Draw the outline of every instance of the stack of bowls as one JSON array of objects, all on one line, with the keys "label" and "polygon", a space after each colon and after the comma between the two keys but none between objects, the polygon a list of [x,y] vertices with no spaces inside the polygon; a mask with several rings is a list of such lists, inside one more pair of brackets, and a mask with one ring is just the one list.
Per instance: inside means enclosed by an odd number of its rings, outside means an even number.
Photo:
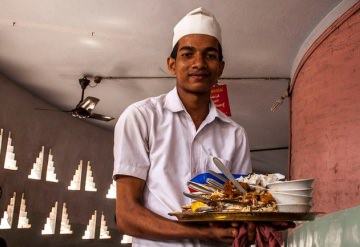
[{"label": "stack of bowls", "polygon": [[268,189],[276,201],[278,210],[280,212],[286,212],[303,213],[311,211],[312,201],[312,191],[313,193],[312,185],[315,179],[302,179],[298,180],[295,180],[278,182],[266,185]]}]

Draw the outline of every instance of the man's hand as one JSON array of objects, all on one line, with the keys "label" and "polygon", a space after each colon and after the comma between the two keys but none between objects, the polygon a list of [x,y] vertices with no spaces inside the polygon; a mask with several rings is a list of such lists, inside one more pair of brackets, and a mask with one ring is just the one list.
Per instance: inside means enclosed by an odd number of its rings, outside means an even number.
[{"label": "man's hand", "polygon": [[231,229],[232,237],[231,242],[229,238],[225,239],[230,241],[225,241],[231,243],[236,238],[239,233],[240,226],[244,225],[246,227],[247,237],[247,241],[249,244],[253,244],[255,243],[256,235],[256,223],[254,222],[230,222],[232,223],[226,222],[210,222],[209,225],[211,227],[218,228],[222,228]]},{"label": "man's hand", "polygon": [[[239,230],[241,226],[245,226],[246,230],[247,240],[246,242],[250,245],[255,243],[256,239],[256,229],[257,225],[261,224],[262,225],[267,225],[272,228],[276,231],[281,231],[296,227],[296,224],[293,222],[282,221],[268,222],[253,222],[249,221],[247,222],[211,222],[210,221],[209,226],[213,228],[214,231],[217,231],[216,228],[229,229],[231,233],[227,232],[223,233],[225,232],[218,231],[219,236],[217,236],[218,240],[218,241],[229,242],[229,243],[234,240],[239,233]],[[225,238],[223,238],[221,234],[225,234]],[[228,234],[232,234],[231,236]]]},{"label": "man's hand", "polygon": [[225,222],[210,222],[209,224],[210,228],[213,238],[213,240],[221,242],[230,243],[232,243],[238,234],[239,224],[238,222],[231,222],[233,223]]},{"label": "man's hand", "polygon": [[295,228],[296,226],[297,225],[293,222],[283,221],[274,221],[276,222],[271,222],[269,225],[273,227],[276,231],[281,231],[286,230],[290,228]]}]

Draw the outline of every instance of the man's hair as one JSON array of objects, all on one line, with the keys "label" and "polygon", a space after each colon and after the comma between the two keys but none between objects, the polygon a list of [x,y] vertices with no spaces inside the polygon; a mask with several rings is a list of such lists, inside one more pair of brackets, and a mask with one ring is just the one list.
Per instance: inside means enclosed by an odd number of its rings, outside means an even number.
[{"label": "man's hair", "polygon": [[[179,43],[177,42],[172,51],[170,55],[171,58],[176,59],[178,50]],[[220,44],[221,43],[218,43],[218,47],[219,59],[220,62],[223,61],[223,57],[222,48]]]}]

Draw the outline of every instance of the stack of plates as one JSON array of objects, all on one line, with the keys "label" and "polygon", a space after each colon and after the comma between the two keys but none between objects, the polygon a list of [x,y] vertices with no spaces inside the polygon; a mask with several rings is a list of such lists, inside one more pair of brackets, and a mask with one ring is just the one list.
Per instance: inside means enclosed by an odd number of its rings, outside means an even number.
[{"label": "stack of plates", "polygon": [[301,179],[299,180],[295,180],[278,182],[266,185],[268,189],[276,201],[279,212],[290,212],[303,213],[311,211],[312,201],[312,191],[313,193],[312,185],[315,179]]}]

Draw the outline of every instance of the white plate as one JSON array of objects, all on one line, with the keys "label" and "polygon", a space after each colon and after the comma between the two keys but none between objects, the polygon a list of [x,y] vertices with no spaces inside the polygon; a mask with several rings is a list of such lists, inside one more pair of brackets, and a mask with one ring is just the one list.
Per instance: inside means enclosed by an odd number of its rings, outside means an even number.
[{"label": "white plate", "polygon": [[268,184],[267,187],[270,189],[275,190],[282,190],[301,189],[307,189],[311,188],[314,181],[314,179],[302,179],[298,180],[284,181]]},{"label": "white plate", "polygon": [[278,204],[307,204],[311,203],[312,197],[313,196],[307,196],[292,194],[280,192],[270,192]]},{"label": "white plate", "polygon": [[291,194],[307,196],[311,196],[313,191],[313,189],[311,188],[307,189],[269,189],[268,191],[271,193],[275,192],[279,192]]},{"label": "white plate", "polygon": [[309,212],[311,209],[311,205],[307,204],[277,204],[278,211],[281,212],[285,212],[302,213]]}]

